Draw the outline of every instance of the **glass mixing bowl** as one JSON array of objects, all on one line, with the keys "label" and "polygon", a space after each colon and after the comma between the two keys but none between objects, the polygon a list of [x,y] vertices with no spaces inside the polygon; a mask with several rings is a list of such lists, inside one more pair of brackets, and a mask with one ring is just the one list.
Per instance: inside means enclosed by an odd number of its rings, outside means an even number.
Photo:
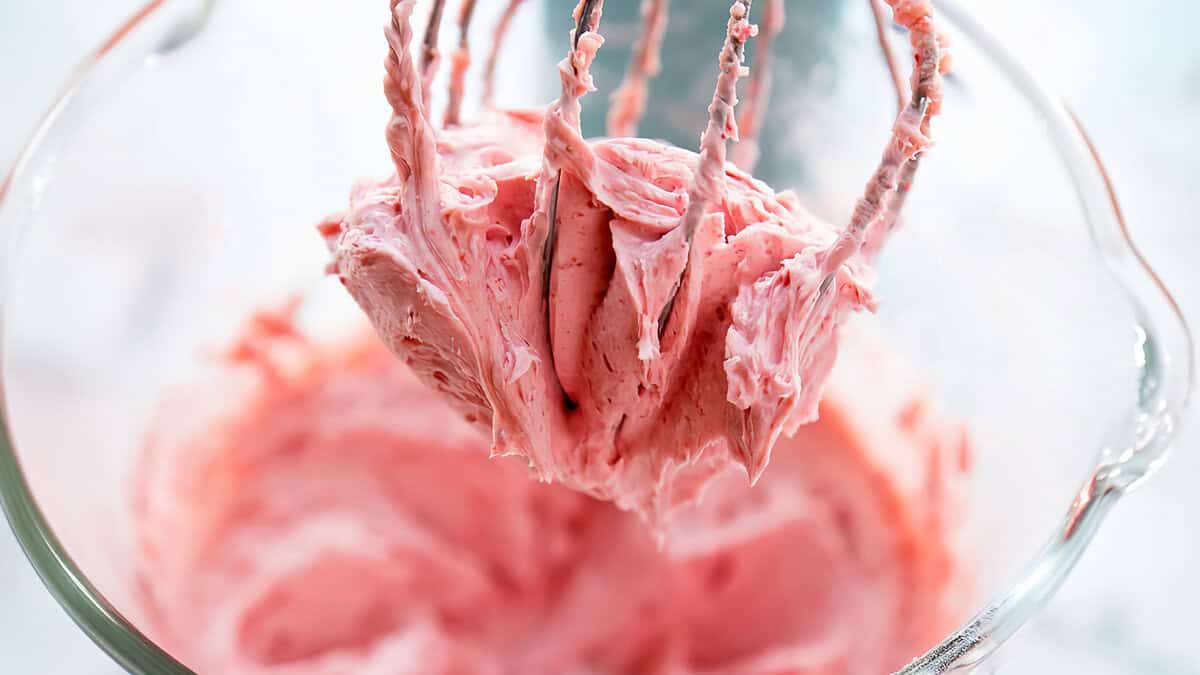
[{"label": "glass mixing bowl", "polygon": [[[137,629],[142,619],[131,574],[130,476],[148,419],[165,391],[197,373],[209,351],[228,340],[243,316],[300,288],[327,299],[330,312],[347,310],[339,289],[320,274],[327,255],[311,225],[343,204],[353,179],[388,172],[381,77],[385,3],[212,2],[155,0],[112,36],[80,69],[0,189],[4,433],[0,441],[0,485],[9,522],[47,587],[90,637],[131,673],[190,673]],[[970,423],[977,451],[964,530],[980,610],[903,673],[938,673],[978,666],[1039,609],[1062,582],[1111,507],[1163,463],[1191,389],[1191,340],[1174,302],[1132,245],[1101,166],[1070,114],[1039,87],[1029,71],[954,2],[936,3],[953,37],[956,70],[936,132],[939,145],[923,163],[904,226],[881,261],[879,326],[897,350],[924,372],[942,407]],[[791,2],[791,20],[783,35],[762,174],[776,186],[794,186],[812,211],[843,223],[884,142],[894,100],[865,2]],[[716,43],[701,62],[686,51],[705,27],[704,10],[676,9],[667,48],[669,73],[658,79],[647,132],[693,145],[715,68]],[[501,104],[530,104],[551,98],[557,83],[552,64],[565,49],[566,2],[550,14],[542,3],[528,3],[514,26],[498,80]],[[633,12],[613,3],[611,41],[601,54],[619,65],[628,46],[619,27]],[[483,45],[498,3],[481,3],[475,45]],[[602,93],[584,101],[587,123],[604,118]],[[597,72],[602,91],[615,86],[612,67],[600,63]]]}]

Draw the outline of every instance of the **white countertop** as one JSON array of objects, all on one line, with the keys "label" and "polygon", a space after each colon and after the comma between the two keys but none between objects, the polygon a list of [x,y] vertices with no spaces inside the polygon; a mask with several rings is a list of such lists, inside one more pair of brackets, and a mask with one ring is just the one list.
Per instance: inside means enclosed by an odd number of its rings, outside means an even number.
[{"label": "white countertop", "polygon": [[[1200,117],[1200,4],[1192,0],[1165,0],[1140,6],[1113,2],[1013,0],[1000,3],[974,1],[979,13],[1009,45],[1038,50],[1048,85],[1064,95],[1088,125],[1112,170],[1134,234],[1195,323],[1200,320]],[[1166,471],[1119,507],[1035,631],[1022,636],[999,671],[1005,673],[1123,673],[1200,674],[1200,644],[1195,640],[1195,607],[1200,605],[1200,490],[1190,481],[1200,470],[1200,414],[1196,414]],[[9,0],[0,6],[0,167],[7,167],[75,62],[141,2],[137,0]],[[0,672],[106,674],[121,671],[73,625],[40,584],[6,527],[0,529]],[[1059,660],[1054,666],[1034,665],[1051,652]],[[1113,81],[1122,83],[1119,93],[1109,88]]]}]

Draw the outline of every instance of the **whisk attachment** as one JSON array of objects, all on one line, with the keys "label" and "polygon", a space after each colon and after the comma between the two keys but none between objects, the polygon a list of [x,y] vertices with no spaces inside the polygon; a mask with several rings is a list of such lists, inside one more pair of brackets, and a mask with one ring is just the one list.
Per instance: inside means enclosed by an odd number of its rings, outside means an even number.
[{"label": "whisk attachment", "polygon": [[877,41],[897,97],[897,114],[903,111],[908,102],[908,88],[901,70],[899,62],[887,34],[887,26],[891,19],[887,15],[887,9],[883,0],[868,0],[876,32]]},{"label": "whisk attachment", "polygon": [[492,41],[484,67],[482,87],[482,101],[485,106],[492,107],[494,100],[494,76],[500,52],[512,21],[524,0],[509,0],[508,4],[498,19],[493,29]]},{"label": "whisk attachment", "polygon": [[[941,110],[944,37],[933,28],[931,0],[868,0],[882,51],[896,92],[899,109],[889,142],[845,229],[817,258],[819,280],[807,311],[822,312],[841,266],[858,253],[872,259],[894,227],[918,169],[922,153],[930,143],[930,119]],[[733,0],[719,57],[720,69],[700,142],[698,163],[687,188],[688,202],[676,226],[682,236],[685,258],[658,315],[657,332],[661,341],[694,258],[695,236],[711,203],[724,193],[728,141],[739,141],[744,130],[748,144],[733,149],[733,160],[749,171],[757,159],[753,141],[760,131],[770,92],[771,45],[784,27],[785,0],[765,0],[762,42],[740,119],[736,114],[738,79],[750,73],[745,66],[745,45],[759,29],[749,21],[753,0]],[[563,139],[567,152],[588,152],[582,138],[579,99],[592,87],[586,71],[595,53],[595,43],[581,50],[581,38],[598,30],[604,0],[580,0],[576,6],[568,59],[559,65],[563,91],[546,113],[545,171],[539,186],[534,219],[545,234],[541,245],[542,295],[548,317],[563,175]],[[669,0],[642,0],[642,34],[634,49],[626,76],[616,92],[608,123],[613,135],[633,134],[645,110],[647,81],[659,71],[661,43],[665,33]],[[460,0],[458,49],[455,53],[444,125],[449,128],[460,123],[464,76],[470,61],[469,28],[477,0]],[[437,36],[446,0],[434,0],[420,58],[421,102],[428,102],[428,89],[438,57]],[[495,27],[483,77],[485,104],[490,104],[496,58],[511,21],[524,0],[510,0]],[[913,50],[913,71],[907,87],[885,33],[889,6],[894,22],[908,31]],[[433,141],[432,128],[422,138],[423,144]]]},{"label": "whisk attachment", "polygon": [[422,94],[422,98],[427,104],[430,100],[432,83],[435,78],[440,55],[438,48],[438,38],[446,0],[434,0],[423,38],[420,59],[420,67]]},{"label": "whisk attachment", "polygon": [[740,140],[731,150],[731,159],[735,165],[747,172],[753,172],[760,154],[758,141],[770,97],[774,55],[773,50],[774,42],[783,29],[786,19],[785,0],[766,0],[758,33],[754,62],[745,98],[741,105],[741,112],[738,117]]},{"label": "whisk attachment", "polygon": [[[551,193],[547,218],[547,232],[543,256],[543,284],[545,304],[549,313],[550,280],[553,264],[553,256],[557,233],[557,211],[563,171],[559,169],[556,175]],[[573,72],[578,76],[578,64],[575,56],[583,35],[589,32],[594,32],[598,29],[603,7],[603,0],[581,0],[576,10],[576,27],[572,34],[570,61]],[[566,97],[566,84],[564,84],[564,94],[559,103]],[[578,120],[574,120],[577,129],[578,131]]]},{"label": "whisk attachment", "polygon": [[[837,239],[822,255],[821,271],[824,277],[820,289],[828,289],[840,266],[862,249],[869,229],[882,227],[890,231],[912,181],[921,152],[929,145],[930,120],[941,108],[941,50],[938,36],[932,25],[932,8],[928,0],[885,0],[893,9],[893,18],[908,30],[914,51],[911,98],[898,115],[882,158],[855,207],[850,223]],[[887,231],[881,231],[869,248],[876,251]]]},{"label": "whisk attachment", "polygon": [[649,81],[661,71],[661,45],[665,34],[668,18],[669,0],[643,0],[641,10],[642,32],[632,51],[632,55],[623,81],[610,97],[612,102],[607,119],[608,134],[613,137],[636,136],[638,124],[645,112],[647,100],[647,86]]},{"label": "whisk attachment", "polygon": [[[713,98],[708,109],[710,118],[701,137],[699,161],[688,190],[689,201],[679,226],[683,228],[689,262],[695,233],[712,197],[723,192],[727,139],[738,140],[738,128],[734,110],[737,100],[736,88],[739,77],[743,75],[745,43],[755,34],[756,29],[749,21],[751,0],[735,0],[730,10],[725,42],[719,57],[721,68]],[[685,267],[677,280],[658,318],[658,332],[660,340],[664,334],[688,266],[685,261]]]},{"label": "whisk attachment", "polygon": [[604,0],[582,0],[576,11],[576,28],[573,34],[572,50],[578,49],[580,40],[584,34],[598,30]]},{"label": "whisk attachment", "polygon": [[458,17],[459,31],[459,40],[457,49],[453,56],[448,95],[448,100],[443,126],[447,127],[458,126],[460,122],[460,112],[465,87],[464,84],[465,76],[470,64],[469,30],[477,0],[463,0]]}]

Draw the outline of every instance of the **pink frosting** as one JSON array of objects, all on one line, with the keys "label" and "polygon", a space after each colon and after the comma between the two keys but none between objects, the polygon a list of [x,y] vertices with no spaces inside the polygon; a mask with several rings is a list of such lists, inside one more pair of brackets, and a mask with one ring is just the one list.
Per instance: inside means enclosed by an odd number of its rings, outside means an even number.
[{"label": "pink frosting", "polygon": [[[334,348],[315,346],[291,329],[287,316],[262,314],[215,378],[182,391],[164,407],[149,440],[137,484],[138,578],[153,638],[198,672],[236,675],[381,673],[462,674],[857,674],[891,672],[934,641],[961,610],[962,586],[952,545],[957,488],[967,456],[962,429],[939,421],[902,367],[870,346],[851,346],[852,362],[838,367],[817,421],[778,445],[774,469],[753,489],[735,473],[722,471],[701,506],[680,510],[661,549],[636,517],[569,489],[530,481],[519,461],[486,458],[486,440],[371,338]],[[868,390],[847,388],[866,374],[876,383]]]},{"label": "pink frosting", "polygon": [[[543,111],[488,111],[477,121],[457,120],[473,0],[463,2],[447,129],[434,128],[426,104],[437,58],[436,29],[444,0],[438,0],[419,66],[411,56],[413,0],[393,0],[385,92],[393,113],[386,132],[396,174],[355,187],[347,210],[319,225],[333,255],[330,267],[369,317],[377,336],[321,347],[294,329],[289,312],[258,314],[214,377],[168,401],[149,436],[136,484],[137,579],[151,637],[199,672],[257,675],[417,674],[862,675],[893,671],[935,641],[959,616],[964,595],[954,544],[959,483],[970,459],[964,431],[937,418],[911,373],[841,324],[854,312],[872,307],[870,260],[891,230],[939,105],[939,45],[926,0],[887,0],[917,48],[911,98],[849,228],[838,230],[725,160],[726,140],[739,136],[734,111],[744,43],[755,34],[747,0],[732,5],[709,124],[697,153],[634,137],[589,141],[580,134],[581,98],[591,90],[601,2],[579,4],[594,9],[558,70],[563,93]],[[662,27],[651,25],[630,69],[634,79],[650,75]],[[769,1],[768,34],[778,32],[783,6]]]},{"label": "pink frosting", "polygon": [[[522,456],[537,476],[614,502],[661,526],[674,507],[694,499],[709,480],[736,462],[754,479],[761,474],[778,439],[816,418],[823,383],[836,357],[839,325],[856,310],[872,307],[871,271],[831,226],[805,212],[792,193],[775,191],[724,161],[724,139],[736,137],[734,83],[741,72],[739,44],[755,33],[740,3],[733,7],[710,124],[698,154],[643,139],[584,140],[579,132],[580,98],[593,88],[589,66],[603,40],[594,30],[581,34],[559,69],[563,94],[546,112],[490,112],[480,122],[436,131],[426,115],[409,49],[411,0],[398,2],[388,37],[391,49],[385,90],[394,112],[387,135],[398,175],[356,188],[347,211],[320,226],[334,255],[331,267],[364,310],[388,347],[472,421],[492,430],[492,454]],[[556,212],[553,240],[548,218]]]}]

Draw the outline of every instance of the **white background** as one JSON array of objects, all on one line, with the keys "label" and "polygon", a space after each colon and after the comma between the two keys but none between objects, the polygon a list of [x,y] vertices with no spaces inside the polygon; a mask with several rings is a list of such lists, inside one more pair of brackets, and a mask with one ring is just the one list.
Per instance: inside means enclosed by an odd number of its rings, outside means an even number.
[{"label": "white background", "polygon": [[[1026,61],[1042,63],[1051,89],[1062,93],[1088,124],[1112,170],[1135,234],[1194,320],[1200,320],[1200,37],[1200,4],[1192,0],[1160,0],[1144,3],[1024,0],[974,1],[979,13],[1007,43],[1036,55]],[[1200,425],[1192,423],[1166,472],[1120,506],[1052,607],[1007,659],[1001,673],[1148,673],[1200,675],[1200,647],[1193,608],[1200,605],[1200,491],[1192,477],[1200,477]],[[73,65],[141,3],[136,0],[1,0],[0,5],[0,167],[8,167]],[[7,529],[1,528],[0,545],[0,672],[108,674],[120,672],[72,623],[41,586]]]}]

